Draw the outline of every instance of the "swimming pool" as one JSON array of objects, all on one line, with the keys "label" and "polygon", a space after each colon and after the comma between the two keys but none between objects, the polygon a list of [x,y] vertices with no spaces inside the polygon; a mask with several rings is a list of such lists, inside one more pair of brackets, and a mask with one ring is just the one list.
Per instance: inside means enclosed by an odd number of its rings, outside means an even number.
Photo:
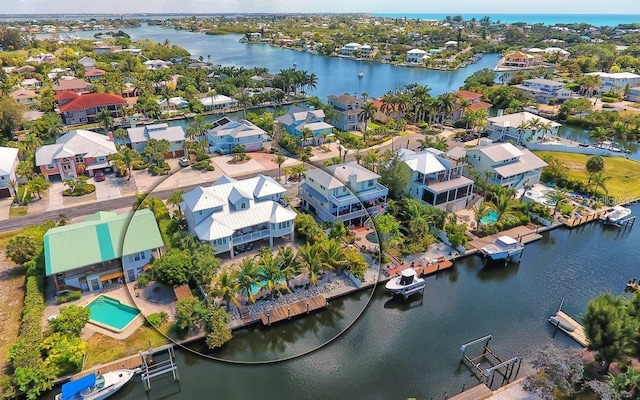
[{"label": "swimming pool", "polygon": [[494,211],[490,211],[481,217],[480,221],[482,224],[489,225],[494,224],[497,222],[498,218],[498,213]]},{"label": "swimming pool", "polygon": [[137,309],[124,304],[118,300],[107,296],[101,295],[86,306],[90,311],[90,322],[101,327],[108,329],[115,332],[120,332],[126,328],[135,318],[141,312]]}]

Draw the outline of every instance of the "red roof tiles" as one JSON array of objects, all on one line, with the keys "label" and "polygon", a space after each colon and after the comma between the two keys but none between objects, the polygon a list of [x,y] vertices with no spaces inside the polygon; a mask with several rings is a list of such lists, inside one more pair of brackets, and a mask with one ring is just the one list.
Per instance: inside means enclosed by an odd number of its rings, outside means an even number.
[{"label": "red roof tiles", "polygon": [[61,112],[72,111],[85,110],[93,107],[97,107],[113,105],[125,105],[126,101],[122,96],[105,93],[96,93],[94,94],[86,94],[78,97],[59,107]]},{"label": "red roof tiles", "polygon": [[67,91],[59,93],[55,95],[54,96],[55,100],[74,99],[79,96],[79,94],[75,92],[70,92]]}]

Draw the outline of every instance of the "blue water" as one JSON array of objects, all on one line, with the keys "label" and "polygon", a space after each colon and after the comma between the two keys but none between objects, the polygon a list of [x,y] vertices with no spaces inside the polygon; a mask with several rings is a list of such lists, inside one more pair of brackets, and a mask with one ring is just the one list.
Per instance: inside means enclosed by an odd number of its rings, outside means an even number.
[{"label": "blue water", "polygon": [[424,19],[435,20],[444,20],[448,16],[461,15],[465,21],[474,18],[478,21],[485,16],[489,16],[492,22],[512,23],[521,22],[525,22],[531,24],[537,24],[541,23],[546,25],[584,23],[596,26],[615,26],[622,24],[640,23],[640,14],[495,14],[487,13],[483,14],[435,13],[384,13],[380,14],[371,14],[374,16],[394,18]]},{"label": "blue water", "polygon": [[127,326],[139,313],[139,310],[121,303],[117,300],[106,296],[99,296],[86,307],[90,309],[90,320],[95,321],[101,324],[115,328],[117,330],[121,330]]},{"label": "blue water", "polygon": [[494,211],[490,211],[480,219],[481,224],[487,224],[485,225],[494,224],[498,219],[498,213]]}]

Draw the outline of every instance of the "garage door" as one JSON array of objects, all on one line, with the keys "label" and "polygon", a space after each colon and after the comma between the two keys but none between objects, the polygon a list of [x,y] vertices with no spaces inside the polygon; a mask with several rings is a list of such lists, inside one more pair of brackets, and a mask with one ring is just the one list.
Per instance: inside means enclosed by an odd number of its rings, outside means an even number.
[{"label": "garage door", "polygon": [[184,157],[185,153],[185,151],[183,150],[178,150],[176,151],[175,152],[175,157]]},{"label": "garage door", "polygon": [[11,194],[9,188],[0,188],[0,198],[6,198],[11,197]]},{"label": "garage door", "polygon": [[164,154],[164,159],[168,159],[173,157],[173,153],[172,152],[168,152]]}]

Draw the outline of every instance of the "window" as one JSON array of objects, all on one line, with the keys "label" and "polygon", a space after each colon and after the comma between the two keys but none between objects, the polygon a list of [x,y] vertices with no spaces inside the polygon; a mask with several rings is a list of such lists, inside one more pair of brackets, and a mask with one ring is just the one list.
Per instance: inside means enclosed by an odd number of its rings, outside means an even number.
[{"label": "window", "polygon": [[246,203],[242,202],[244,203],[241,203],[241,209],[245,209],[246,207]]},{"label": "window", "polygon": [[374,182],[375,181],[371,180],[369,181],[368,182],[368,187],[372,187],[374,186]]},{"label": "window", "polygon": [[84,162],[84,158],[83,155],[76,155],[75,158],[75,162],[80,163]]},{"label": "window", "polygon": [[54,169],[55,167],[55,165],[53,164],[48,164],[46,167],[46,169]]},{"label": "window", "polygon": [[133,270],[128,270],[127,272],[128,276],[128,280],[129,282],[135,280],[135,271]]}]

